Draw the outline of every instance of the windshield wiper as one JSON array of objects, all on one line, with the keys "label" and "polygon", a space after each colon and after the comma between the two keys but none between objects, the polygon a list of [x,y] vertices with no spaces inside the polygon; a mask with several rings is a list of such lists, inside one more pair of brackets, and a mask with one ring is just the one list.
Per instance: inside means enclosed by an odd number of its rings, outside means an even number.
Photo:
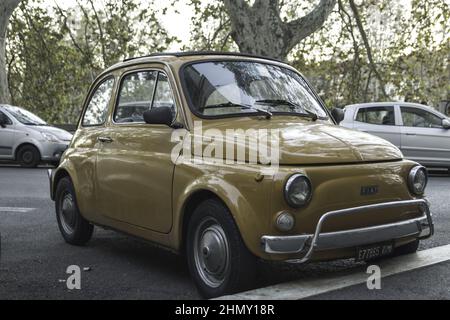
[{"label": "windshield wiper", "polygon": [[270,112],[266,110],[255,107],[251,105],[242,104],[236,103],[230,101],[228,102],[214,105],[210,105],[200,108],[199,110],[203,111],[207,109],[225,108],[228,107],[238,107],[242,109],[253,110],[263,114],[266,116],[266,120],[271,118],[273,114]]},{"label": "windshield wiper", "polygon": [[305,113],[296,113],[303,116],[307,116],[313,120],[313,121],[317,121],[319,117],[318,115],[288,100],[278,99],[266,99],[262,100],[258,100],[255,102],[259,103],[263,103],[275,105],[286,105],[291,107],[291,111],[297,108],[301,108]]}]

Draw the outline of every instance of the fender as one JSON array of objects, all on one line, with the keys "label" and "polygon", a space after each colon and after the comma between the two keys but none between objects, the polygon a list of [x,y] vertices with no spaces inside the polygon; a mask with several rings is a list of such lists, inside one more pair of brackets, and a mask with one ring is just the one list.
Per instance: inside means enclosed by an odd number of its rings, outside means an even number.
[{"label": "fender", "polygon": [[67,172],[73,183],[77,200],[78,206],[83,217],[89,221],[93,220],[90,212],[95,212],[95,208],[92,208],[92,204],[95,203],[95,192],[92,179],[87,179],[90,175],[88,166],[84,166],[77,170],[74,164],[79,162],[71,160],[71,149],[68,149],[64,155],[59,166],[52,174],[52,199],[54,198],[56,190],[56,178],[60,172],[64,171]]},{"label": "fender", "polygon": [[23,145],[29,144],[37,148],[41,156],[43,153],[41,145],[41,142],[34,138],[32,138],[28,136],[25,136],[18,139],[16,139],[14,144],[12,148],[12,153],[15,160],[16,160],[18,148],[19,148]]},{"label": "fender", "polygon": [[[173,197],[174,219],[174,226],[172,232],[174,243],[179,249],[183,241],[183,227],[186,213],[185,210],[188,203],[199,193],[203,191],[207,191],[213,194],[225,204],[229,210],[235,222],[248,249],[255,254],[260,253],[260,238],[269,223],[268,212],[270,206],[259,201],[253,201],[255,196],[270,198],[271,184],[269,180],[259,183],[254,180],[254,171],[250,170],[242,172],[233,168],[217,170],[217,166],[213,168],[206,174],[204,165],[201,170],[203,174],[195,174],[199,168],[194,168],[190,166],[181,165],[176,167],[173,186],[174,190]],[[249,183],[240,185],[241,187],[230,182],[235,174],[239,179],[243,179],[243,174],[247,174]],[[197,178],[187,181],[188,177],[192,177],[192,173]]]}]

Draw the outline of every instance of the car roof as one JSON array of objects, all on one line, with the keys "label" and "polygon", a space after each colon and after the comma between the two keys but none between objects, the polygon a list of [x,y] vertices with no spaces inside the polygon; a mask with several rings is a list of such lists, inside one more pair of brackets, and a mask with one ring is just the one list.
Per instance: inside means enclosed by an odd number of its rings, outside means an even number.
[{"label": "car roof", "polygon": [[188,51],[184,52],[171,52],[155,53],[139,57],[126,58],[123,62],[131,61],[137,59],[147,58],[168,57],[175,57],[179,58],[184,57],[189,57],[193,58],[197,57],[214,56],[230,56],[247,57],[263,59],[272,61],[283,62],[283,61],[276,59],[268,57],[257,55],[245,53],[233,52],[229,52],[207,51]]},{"label": "car roof", "polygon": [[399,101],[392,101],[390,102],[376,102],[364,103],[360,103],[348,105],[346,107],[350,108],[359,107],[367,107],[386,106],[400,105],[404,106],[419,107],[432,108],[428,106],[422,104],[416,103],[407,102]]},{"label": "car roof", "polygon": [[0,104],[0,109],[11,110],[9,109],[17,108],[19,109],[26,110],[25,108],[17,106],[6,104]]},{"label": "car roof", "polygon": [[11,108],[21,108],[19,107],[6,104],[0,104],[0,109],[5,109],[7,110]]},{"label": "car roof", "polygon": [[414,107],[426,110],[431,112],[437,115],[447,118],[447,116],[435,109],[429,106],[417,103],[405,102],[399,101],[393,102],[377,102],[365,103],[353,104],[345,106],[345,108],[350,109],[370,107],[379,107],[390,106],[399,105],[407,107]]},{"label": "car roof", "polygon": [[283,61],[267,57],[243,53],[231,52],[201,51],[190,51],[188,52],[170,52],[156,53],[138,57],[128,58],[120,62],[113,65],[102,72],[98,78],[99,78],[115,70],[135,65],[156,62],[168,64],[172,64],[181,62],[184,63],[209,60],[224,59],[241,59],[258,61],[263,62],[271,62],[275,64],[282,65],[288,68],[293,68]]}]

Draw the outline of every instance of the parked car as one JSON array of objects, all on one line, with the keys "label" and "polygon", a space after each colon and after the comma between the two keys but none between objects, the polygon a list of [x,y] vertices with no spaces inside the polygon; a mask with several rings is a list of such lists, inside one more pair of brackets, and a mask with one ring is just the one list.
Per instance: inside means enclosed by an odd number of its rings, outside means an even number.
[{"label": "parked car", "polygon": [[[369,260],[380,256],[416,252],[420,240],[430,237],[433,233],[432,218],[424,194],[427,183],[427,172],[422,166],[404,158],[397,148],[385,140],[338,126],[325,106],[301,74],[287,64],[273,60],[241,54],[209,53],[171,53],[126,60],[107,69],[94,82],[87,97],[76,133],[58,168],[49,172],[52,198],[55,202],[56,216],[60,231],[66,242],[75,245],[85,245],[92,236],[94,225],[116,230],[148,240],[186,256],[190,272],[201,293],[206,297],[215,297],[248,288],[255,276],[255,263],[257,259],[300,263],[353,257],[359,260]],[[240,132],[249,130],[250,135],[270,130],[280,138],[270,140],[279,144],[278,168],[260,160],[254,162],[248,157],[239,163],[237,152],[208,154],[207,133]],[[250,154],[255,146],[248,143],[244,154]],[[180,139],[174,139],[174,135],[182,138],[184,148],[178,148]]]},{"label": "parked car", "polygon": [[36,167],[40,162],[58,163],[62,154],[67,148],[72,137],[70,133],[61,129],[50,126],[42,119],[30,112],[22,108],[8,105],[0,105],[0,160],[12,160],[17,162],[24,167]]},{"label": "parked car", "polygon": [[429,107],[420,104],[401,102],[386,102],[382,103],[370,103],[350,105],[345,107],[345,117],[341,125],[348,128],[354,129],[372,134],[387,140],[399,148],[403,153],[406,158],[418,162],[427,167],[441,167],[450,169],[450,119],[443,114]]}]

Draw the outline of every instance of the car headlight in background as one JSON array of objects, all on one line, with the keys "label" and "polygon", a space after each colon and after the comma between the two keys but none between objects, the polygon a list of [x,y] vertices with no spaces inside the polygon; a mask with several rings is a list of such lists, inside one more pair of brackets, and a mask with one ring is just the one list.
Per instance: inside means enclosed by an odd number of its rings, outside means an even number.
[{"label": "car headlight in background", "polygon": [[310,200],[312,196],[312,190],[311,183],[308,177],[302,174],[293,174],[286,182],[284,189],[284,196],[286,201],[290,206],[294,208],[298,208],[303,206],[307,204]]},{"label": "car headlight in background", "polygon": [[427,170],[422,166],[416,166],[411,169],[411,170],[408,177],[408,183],[410,191],[415,195],[423,195],[428,182],[428,177]]},{"label": "car headlight in background", "polygon": [[52,142],[59,142],[58,136],[57,138],[54,134],[43,132],[41,132],[42,135],[47,141]]}]

